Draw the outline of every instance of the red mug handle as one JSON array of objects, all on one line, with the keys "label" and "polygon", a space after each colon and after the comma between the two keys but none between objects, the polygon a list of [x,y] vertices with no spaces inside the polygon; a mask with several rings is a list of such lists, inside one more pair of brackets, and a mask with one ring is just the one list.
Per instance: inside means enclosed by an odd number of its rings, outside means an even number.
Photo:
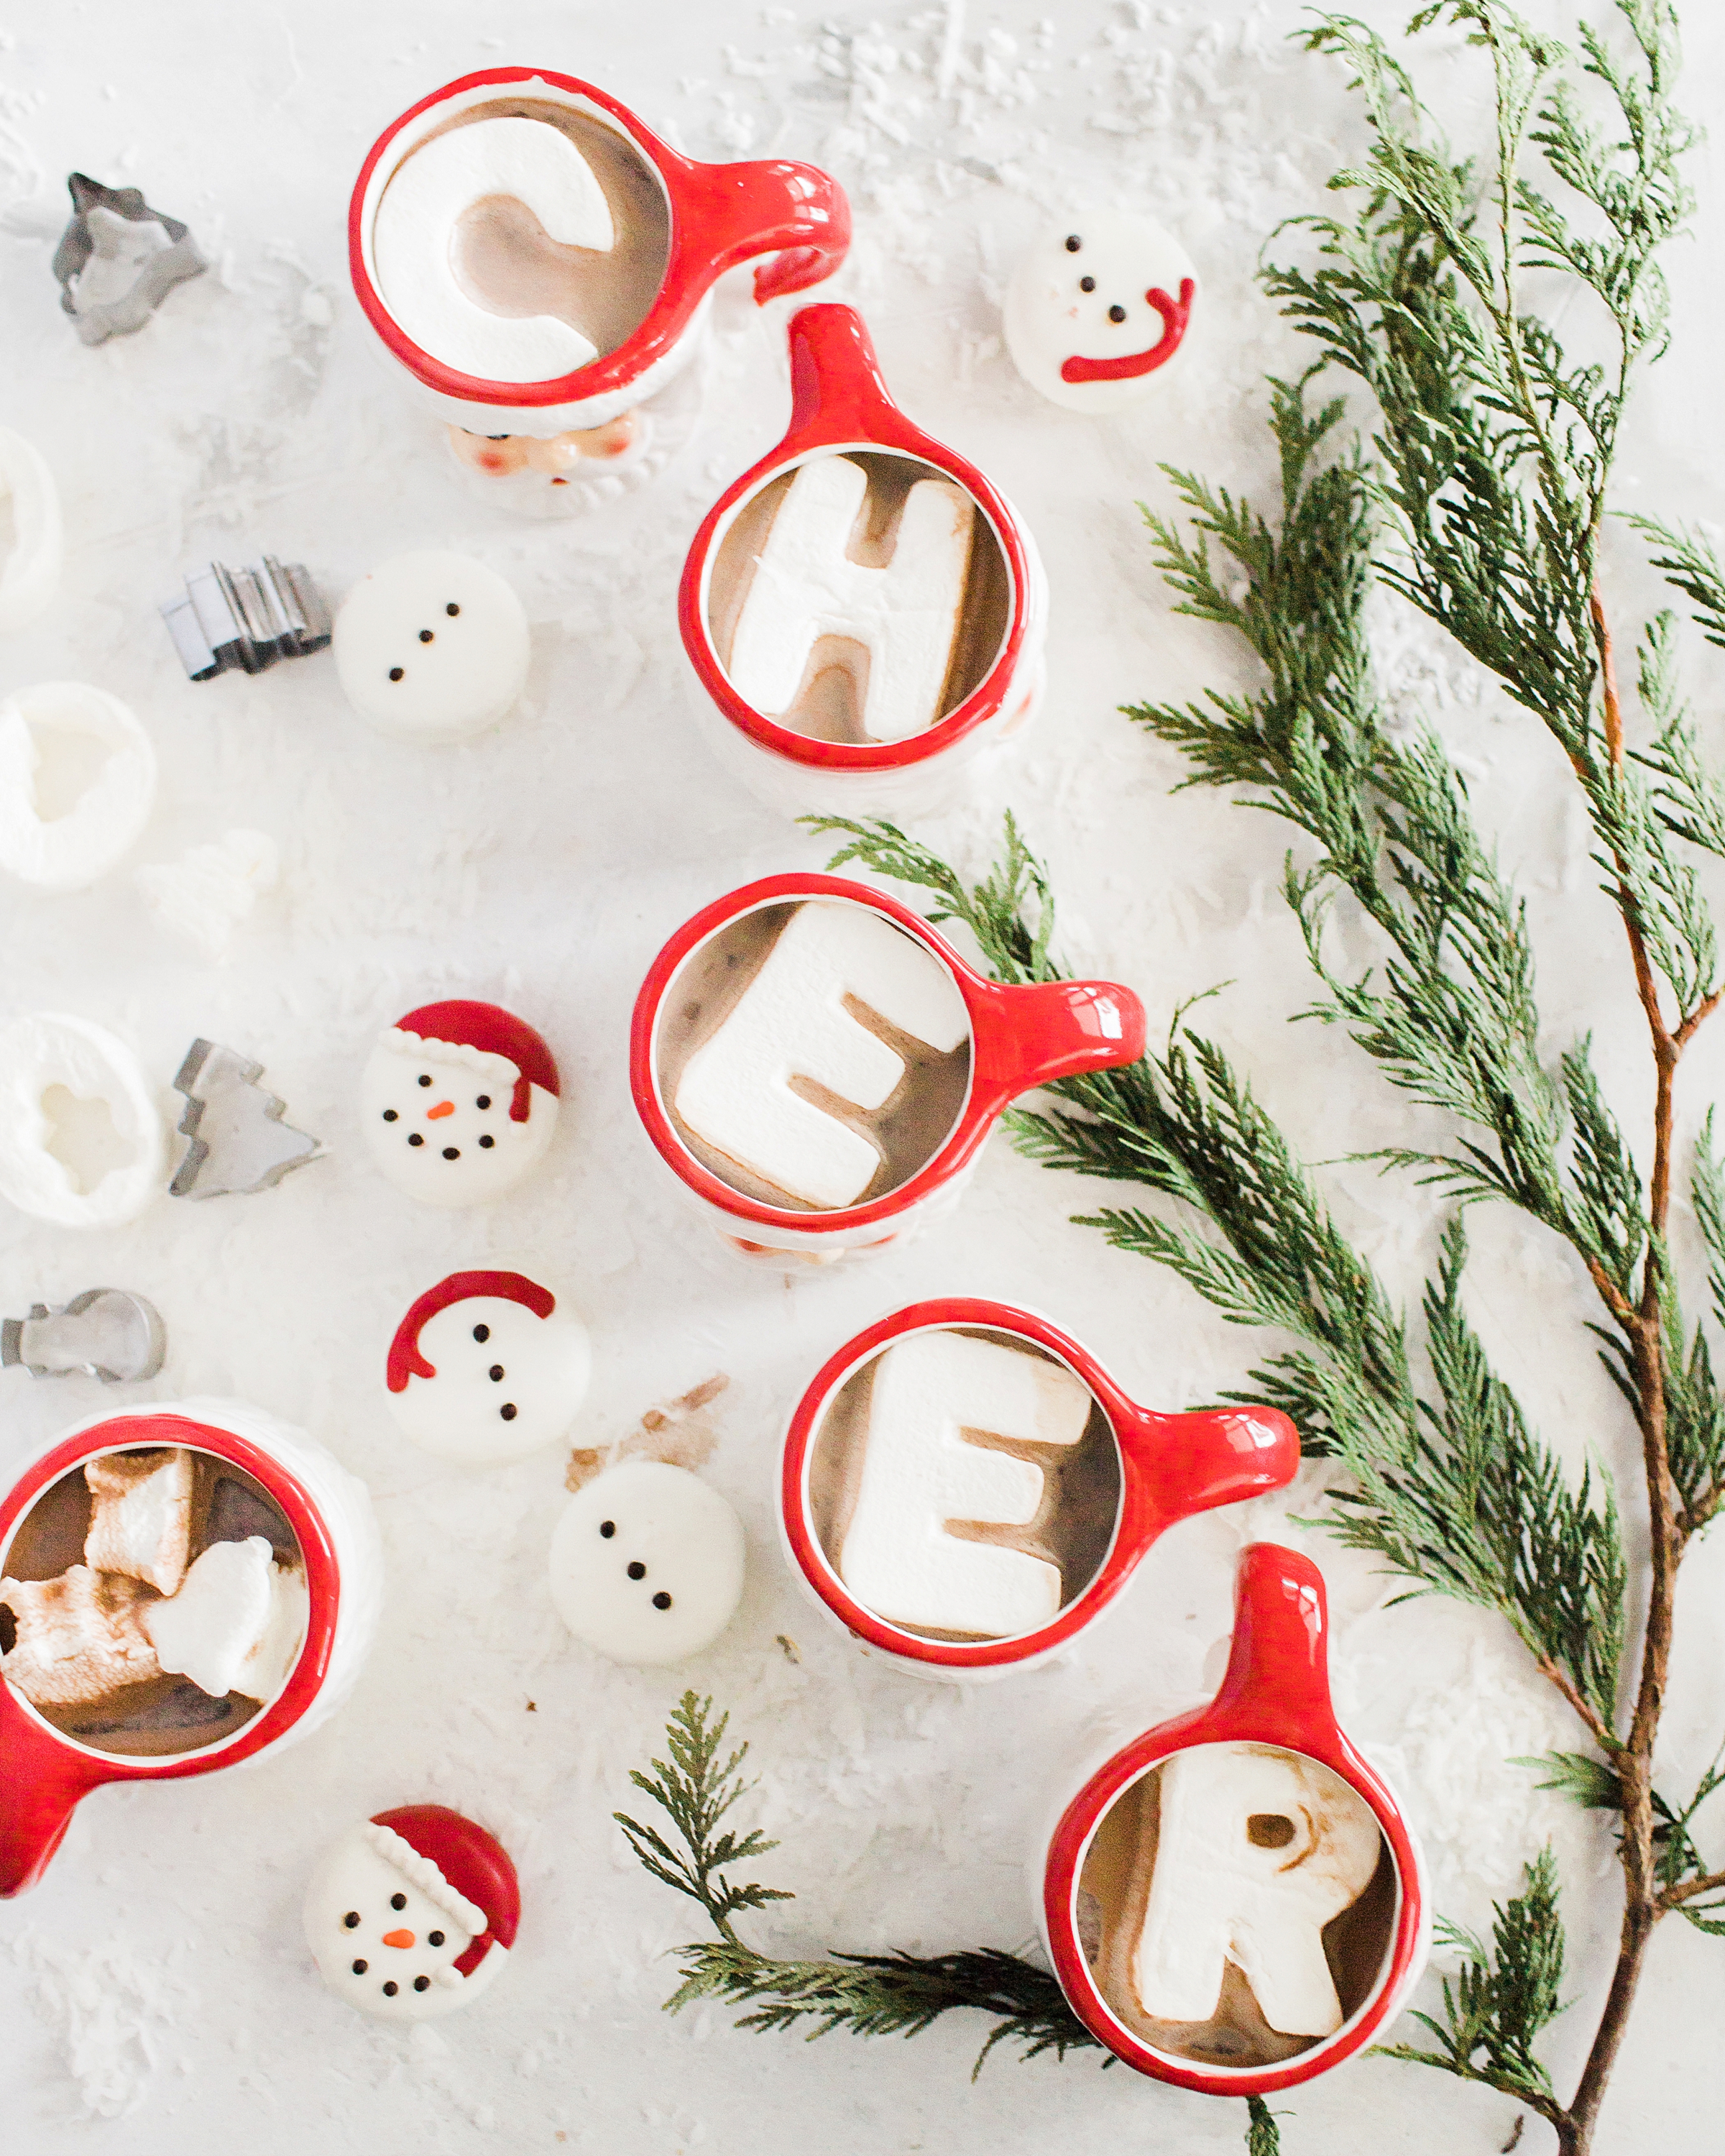
[{"label": "red mug handle", "polygon": [[979,981],[982,1022],[975,1025],[975,1099],[996,1110],[1021,1094],[1054,1080],[1136,1062],[1144,1055],[1147,1023],[1143,1006],[1132,990],[1107,981],[1064,981],[1027,985]]},{"label": "red mug handle", "polygon": [[1214,1700],[1195,1717],[1203,1725],[1186,1742],[1223,1742],[1237,1739],[1278,1744],[1332,1764],[1344,1748],[1333,1709],[1327,1668],[1327,1604],[1323,1576],[1311,1558],[1281,1546],[1266,1543],[1247,1545],[1237,1559],[1234,1629],[1226,1675]]},{"label": "red mug handle", "polygon": [[685,181],[692,239],[716,276],[759,254],[774,254],[777,259],[757,266],[753,285],[757,304],[805,289],[832,275],[845,260],[850,242],[850,212],[845,192],[830,176],[811,165],[778,159],[720,164],[692,164]]},{"label": "red mug handle", "polygon": [[4,1681],[0,1680],[0,1898],[11,1898],[35,1884],[64,1836],[77,1803],[93,1787],[110,1777],[111,1769],[58,1740],[19,1707]]},{"label": "red mug handle", "polygon": [[1252,1406],[1168,1415],[1135,1407],[1129,1419],[1116,1421],[1128,1470],[1127,1522],[1121,1539],[1137,1558],[1171,1525],[1205,1511],[1245,1501],[1288,1486],[1299,1469],[1300,1449],[1297,1433],[1288,1416],[1271,1408]]}]

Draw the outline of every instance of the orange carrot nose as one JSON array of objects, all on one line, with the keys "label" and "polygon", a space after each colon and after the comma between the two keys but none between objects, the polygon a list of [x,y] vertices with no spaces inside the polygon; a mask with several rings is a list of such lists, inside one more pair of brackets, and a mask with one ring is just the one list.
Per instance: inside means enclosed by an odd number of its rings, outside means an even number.
[{"label": "orange carrot nose", "polygon": [[434,1121],[454,1113],[454,1103],[446,1100],[439,1102],[427,1111],[427,1119]]},{"label": "orange carrot nose", "polygon": [[399,1929],[382,1934],[382,1944],[392,1948],[402,1949],[411,1948],[415,1943],[415,1935],[411,1930]]}]

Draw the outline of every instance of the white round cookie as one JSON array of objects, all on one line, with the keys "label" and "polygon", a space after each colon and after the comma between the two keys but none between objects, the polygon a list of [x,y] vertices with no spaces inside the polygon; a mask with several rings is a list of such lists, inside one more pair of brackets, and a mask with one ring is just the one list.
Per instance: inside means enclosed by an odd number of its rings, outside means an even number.
[{"label": "white round cookie", "polygon": [[1018,370],[1029,385],[1055,403],[1081,413],[1103,414],[1128,408],[1154,394],[1190,343],[1186,325],[1197,279],[1191,259],[1176,238],[1154,220],[1117,210],[1089,209],[1043,230],[1017,266],[1008,287],[1002,315],[1006,342]]},{"label": "white round cookie", "polygon": [[386,1390],[386,1403],[397,1425],[409,1440],[442,1459],[480,1468],[512,1462],[565,1436],[579,1411],[590,1384],[593,1352],[586,1327],[559,1303],[543,1318],[522,1302],[502,1295],[474,1295],[449,1304],[424,1322],[417,1335],[418,1358],[434,1369],[429,1378],[409,1369],[403,1390]]},{"label": "white round cookie", "polygon": [[517,1122],[510,1111],[516,1070],[504,1058],[434,1041],[403,1050],[399,1035],[375,1047],[362,1074],[361,1108],[367,1142],[377,1164],[398,1190],[421,1202],[445,1209],[493,1203],[533,1172],[548,1151],[558,1113],[558,1098],[536,1084],[531,1089],[529,1116]]},{"label": "white round cookie", "polygon": [[[132,711],[117,698],[89,684],[56,681],[17,689],[0,704],[0,868],[45,891],[72,891],[91,886],[131,849],[148,820],[157,793],[157,758],[150,737]],[[44,751],[58,737],[98,746],[104,754],[90,780],[64,812],[44,818],[38,793]]]},{"label": "white round cookie", "polygon": [[525,687],[531,651],[526,614],[512,586],[485,563],[453,552],[429,550],[398,556],[372,572],[347,596],[335,620],[332,648],[342,689],[355,709],[369,721],[398,738],[429,744],[454,741],[483,731],[502,720]]},{"label": "white round cookie", "polygon": [[[494,1944],[465,1977],[453,1965],[485,1928],[485,1912],[472,1908],[466,1925],[452,1915],[447,1892],[436,1898],[382,1853],[367,1825],[347,1833],[326,1853],[311,1877],[303,1906],[304,1933],[321,1976],[339,1996],[363,2012],[389,2020],[414,2022],[442,2016],[472,2001],[492,1982],[509,1957]],[[385,1942],[411,1934],[412,1945],[402,1948]]]},{"label": "white round cookie", "polygon": [[[167,1137],[146,1076],[133,1051],[106,1029],[78,1017],[44,1013],[18,1018],[0,1032],[0,1195],[35,1218],[68,1226],[105,1227],[128,1222],[141,1212],[162,1186]],[[100,1101],[124,1153],[85,1188],[81,1178],[51,1148],[58,1114]]]},{"label": "white round cookie", "polygon": [[699,1476],[666,1463],[632,1460],[606,1471],[577,1492],[556,1527],[550,1553],[550,1586],[557,1610],[578,1639],[617,1661],[642,1666],[674,1662],[699,1652],[716,1640],[737,1611],[744,1583],[745,1544],[742,1522],[728,1502]]}]

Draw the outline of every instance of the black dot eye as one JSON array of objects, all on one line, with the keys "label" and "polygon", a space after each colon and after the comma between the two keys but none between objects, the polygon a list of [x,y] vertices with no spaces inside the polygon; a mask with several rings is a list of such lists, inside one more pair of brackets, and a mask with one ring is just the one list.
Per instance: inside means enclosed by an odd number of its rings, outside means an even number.
[{"label": "black dot eye", "polygon": [[452,618],[459,616],[460,610],[459,604],[454,603],[448,603],[444,610],[447,616]]},{"label": "black dot eye", "polygon": [[390,1907],[399,1912],[406,1907],[406,1897],[404,1894],[398,1893],[391,1897]]},{"label": "black dot eye", "polygon": [[428,1074],[423,1074],[418,1076],[417,1083],[422,1087],[426,1088],[430,1087],[433,1082],[432,1077]]},{"label": "black dot eye", "polygon": [[511,1421],[516,1418],[518,1410],[514,1403],[505,1403],[500,1410],[501,1418],[506,1421]]},{"label": "black dot eye", "polygon": [[614,1521],[607,1520],[600,1523],[599,1531],[602,1538],[612,1538],[614,1535],[616,1531]]},{"label": "black dot eye", "polygon": [[414,1979],[413,1987],[416,1993],[422,1993],[429,1989],[430,1980],[429,1977],[422,1974]]},{"label": "black dot eye", "polygon": [[393,1981],[385,1981],[382,1988],[384,1996],[393,1997],[397,1995],[398,1988],[396,1983]]},{"label": "black dot eye", "polygon": [[357,1928],[361,1921],[359,1913],[356,1911],[350,1911],[344,1915],[343,1922],[345,1928],[351,1929]]},{"label": "black dot eye", "polygon": [[1117,303],[1110,306],[1108,312],[1108,319],[1112,322],[1118,324],[1125,321],[1127,316],[1125,308]]},{"label": "black dot eye", "polygon": [[1080,236],[1075,234],[1067,235],[1065,243],[1065,250],[1070,253],[1076,253],[1081,250],[1082,243]]},{"label": "black dot eye", "polygon": [[363,1975],[367,1972],[368,1963],[363,1959],[356,1959],[352,1965],[352,1973],[357,1975]]},{"label": "black dot eye", "polygon": [[490,1327],[485,1324],[478,1324],[473,1327],[472,1336],[475,1342],[481,1343],[487,1342],[490,1337]]},{"label": "black dot eye", "polygon": [[491,1382],[501,1382],[505,1375],[504,1365],[494,1364],[489,1368],[488,1376]]},{"label": "black dot eye", "polygon": [[434,632],[429,629],[422,629],[418,634],[418,640],[423,644],[428,644],[434,640]]},{"label": "black dot eye", "polygon": [[1096,280],[1094,277],[1087,275],[1080,280],[1080,290],[1086,294],[1094,292],[1096,289]]},{"label": "black dot eye", "polygon": [[630,1563],[627,1568],[627,1576],[632,1580],[638,1581],[645,1577],[646,1567],[641,1561],[636,1560]]},{"label": "black dot eye", "polygon": [[404,670],[398,666],[389,670],[388,678],[391,682],[399,682],[404,676]]},{"label": "black dot eye", "polygon": [[428,1933],[428,1943],[434,1947],[440,1947],[444,1943],[445,1935],[440,1929]]},{"label": "black dot eye", "polygon": [[481,1111],[489,1110],[492,1104],[490,1096],[481,1096],[477,1097],[475,1106]]},{"label": "black dot eye", "polygon": [[672,1596],[668,1593],[662,1590],[655,1594],[652,1599],[653,1607],[661,1610],[669,1609],[672,1605]]},{"label": "black dot eye", "polygon": [[459,1158],[459,1148],[449,1147],[443,1149],[442,1157],[447,1160],[454,1160]]},{"label": "black dot eye", "polygon": [[393,1122],[398,1119],[398,1111],[392,1109],[386,1109],[382,1113],[382,1119],[387,1122]]},{"label": "black dot eye", "polygon": [[482,1134],[477,1142],[480,1149],[492,1149],[495,1145],[495,1139],[489,1134]]},{"label": "black dot eye", "polygon": [[412,1147],[422,1147],[424,1142],[423,1135],[418,1132],[409,1133],[408,1142]]}]

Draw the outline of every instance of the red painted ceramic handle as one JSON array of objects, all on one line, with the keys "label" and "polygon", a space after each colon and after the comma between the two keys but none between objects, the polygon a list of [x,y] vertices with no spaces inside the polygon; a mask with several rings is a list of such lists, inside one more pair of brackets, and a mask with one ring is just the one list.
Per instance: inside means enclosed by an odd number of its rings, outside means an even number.
[{"label": "red painted ceramic handle", "polygon": [[35,1884],[63,1839],[77,1802],[107,1774],[101,1764],[57,1740],[18,1707],[3,1681],[0,1681],[0,1897],[10,1898]]},{"label": "red painted ceramic handle", "polygon": [[694,167],[690,182],[701,197],[696,215],[696,244],[706,254],[714,275],[760,254],[774,254],[778,259],[757,268],[754,282],[757,303],[805,289],[830,276],[842,264],[850,244],[850,215],[848,199],[835,181],[816,167],[786,159]]},{"label": "red painted ceramic handle", "polygon": [[1227,1671],[1217,1697],[1202,1716],[1205,1728],[1190,1741],[1222,1742],[1237,1735],[1327,1758],[1339,1742],[1327,1672],[1327,1609],[1324,1580],[1317,1565],[1303,1555],[1272,1543],[1255,1543],[1241,1551],[1236,1569],[1234,1630]]},{"label": "red painted ceramic handle", "polygon": [[1146,1015],[1139,998],[1128,988],[1106,981],[1065,981],[1029,985],[983,983],[984,1022],[977,1026],[975,1098],[1001,1103],[1055,1079],[1135,1062],[1145,1052]]},{"label": "red painted ceramic handle", "polygon": [[878,442],[886,446],[919,448],[925,439],[896,405],[887,390],[866,326],[854,309],[834,302],[803,307],[789,321],[788,337],[793,402],[790,424],[774,458],[782,458],[825,443]]},{"label": "red painted ceramic handle", "polygon": [[1298,1435],[1287,1416],[1270,1408],[1253,1407],[1169,1415],[1138,1409],[1132,1421],[1120,1425],[1120,1440],[1139,1496],[1142,1546],[1145,1548],[1168,1527],[1204,1511],[1244,1501],[1287,1486],[1297,1471],[1300,1458]]}]

